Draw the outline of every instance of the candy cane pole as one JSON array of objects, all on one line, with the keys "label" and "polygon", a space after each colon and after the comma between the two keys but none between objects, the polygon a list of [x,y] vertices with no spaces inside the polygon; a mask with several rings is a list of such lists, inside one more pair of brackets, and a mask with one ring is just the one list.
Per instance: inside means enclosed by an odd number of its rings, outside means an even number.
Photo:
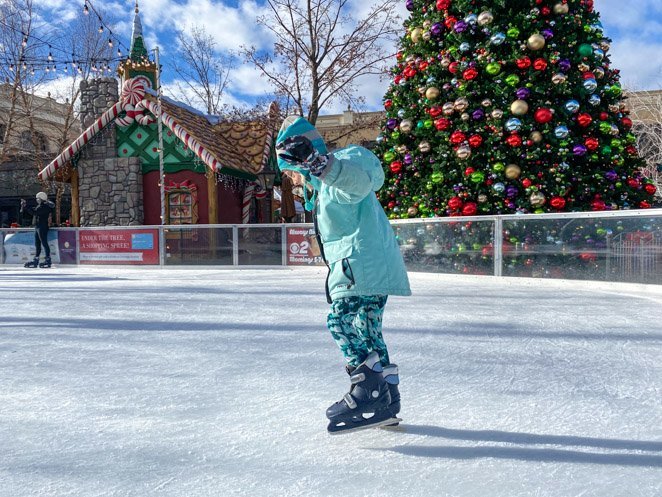
[{"label": "candy cane pole", "polygon": [[57,169],[63,165],[85,145],[94,136],[102,129],[106,127],[111,122],[120,114],[123,108],[123,104],[119,102],[108,110],[79,136],[77,140],[73,143],[59,155],[41,171],[39,172],[38,176],[40,180],[45,180],[51,178]]}]

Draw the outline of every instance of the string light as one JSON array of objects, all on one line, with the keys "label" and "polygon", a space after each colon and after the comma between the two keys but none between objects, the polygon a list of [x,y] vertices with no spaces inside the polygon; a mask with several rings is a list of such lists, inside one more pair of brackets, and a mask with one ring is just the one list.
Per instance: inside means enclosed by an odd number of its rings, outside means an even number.
[{"label": "string light", "polygon": [[89,15],[89,9],[87,3],[88,2],[85,2],[83,10],[84,15]]}]

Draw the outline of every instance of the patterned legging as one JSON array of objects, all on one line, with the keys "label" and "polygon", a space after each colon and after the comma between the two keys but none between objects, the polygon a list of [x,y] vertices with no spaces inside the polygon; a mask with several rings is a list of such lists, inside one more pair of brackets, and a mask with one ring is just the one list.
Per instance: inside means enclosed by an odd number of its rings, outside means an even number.
[{"label": "patterned legging", "polygon": [[361,364],[372,351],[376,351],[379,355],[382,365],[386,366],[390,363],[387,348],[382,336],[382,317],[388,295],[372,295],[341,298],[333,301],[327,320],[327,326],[349,365],[355,367]]}]

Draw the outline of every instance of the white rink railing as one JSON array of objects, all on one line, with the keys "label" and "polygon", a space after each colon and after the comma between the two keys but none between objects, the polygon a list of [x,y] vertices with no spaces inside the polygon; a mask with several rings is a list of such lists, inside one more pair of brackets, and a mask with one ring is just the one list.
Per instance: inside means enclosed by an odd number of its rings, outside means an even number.
[{"label": "white rink railing", "polygon": [[[662,284],[662,208],[632,211],[465,217],[396,220],[392,223],[409,270],[442,273],[615,281]],[[251,224],[247,225],[185,225],[82,228],[53,228],[49,238],[54,264],[144,264],[166,266],[234,266],[243,267],[323,264],[316,246],[311,224]],[[33,258],[34,232],[30,228],[12,229],[0,228],[1,249],[0,263],[6,265],[22,264]]]}]

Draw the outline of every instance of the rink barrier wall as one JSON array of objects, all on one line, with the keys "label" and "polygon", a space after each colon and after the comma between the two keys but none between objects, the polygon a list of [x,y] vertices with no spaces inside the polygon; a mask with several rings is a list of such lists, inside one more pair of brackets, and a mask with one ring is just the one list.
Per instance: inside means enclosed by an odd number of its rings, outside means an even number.
[{"label": "rink barrier wall", "polygon": [[[635,283],[662,284],[662,209],[606,212],[460,217],[394,220],[392,224],[409,270],[436,273],[630,282]],[[216,225],[183,225],[79,228],[53,228],[50,232],[49,242],[55,265],[103,265],[198,266],[261,267],[323,265],[311,224],[220,224]],[[0,264],[5,266],[22,265],[34,257],[34,234],[31,228],[11,229],[1,228],[0,233]]]}]

